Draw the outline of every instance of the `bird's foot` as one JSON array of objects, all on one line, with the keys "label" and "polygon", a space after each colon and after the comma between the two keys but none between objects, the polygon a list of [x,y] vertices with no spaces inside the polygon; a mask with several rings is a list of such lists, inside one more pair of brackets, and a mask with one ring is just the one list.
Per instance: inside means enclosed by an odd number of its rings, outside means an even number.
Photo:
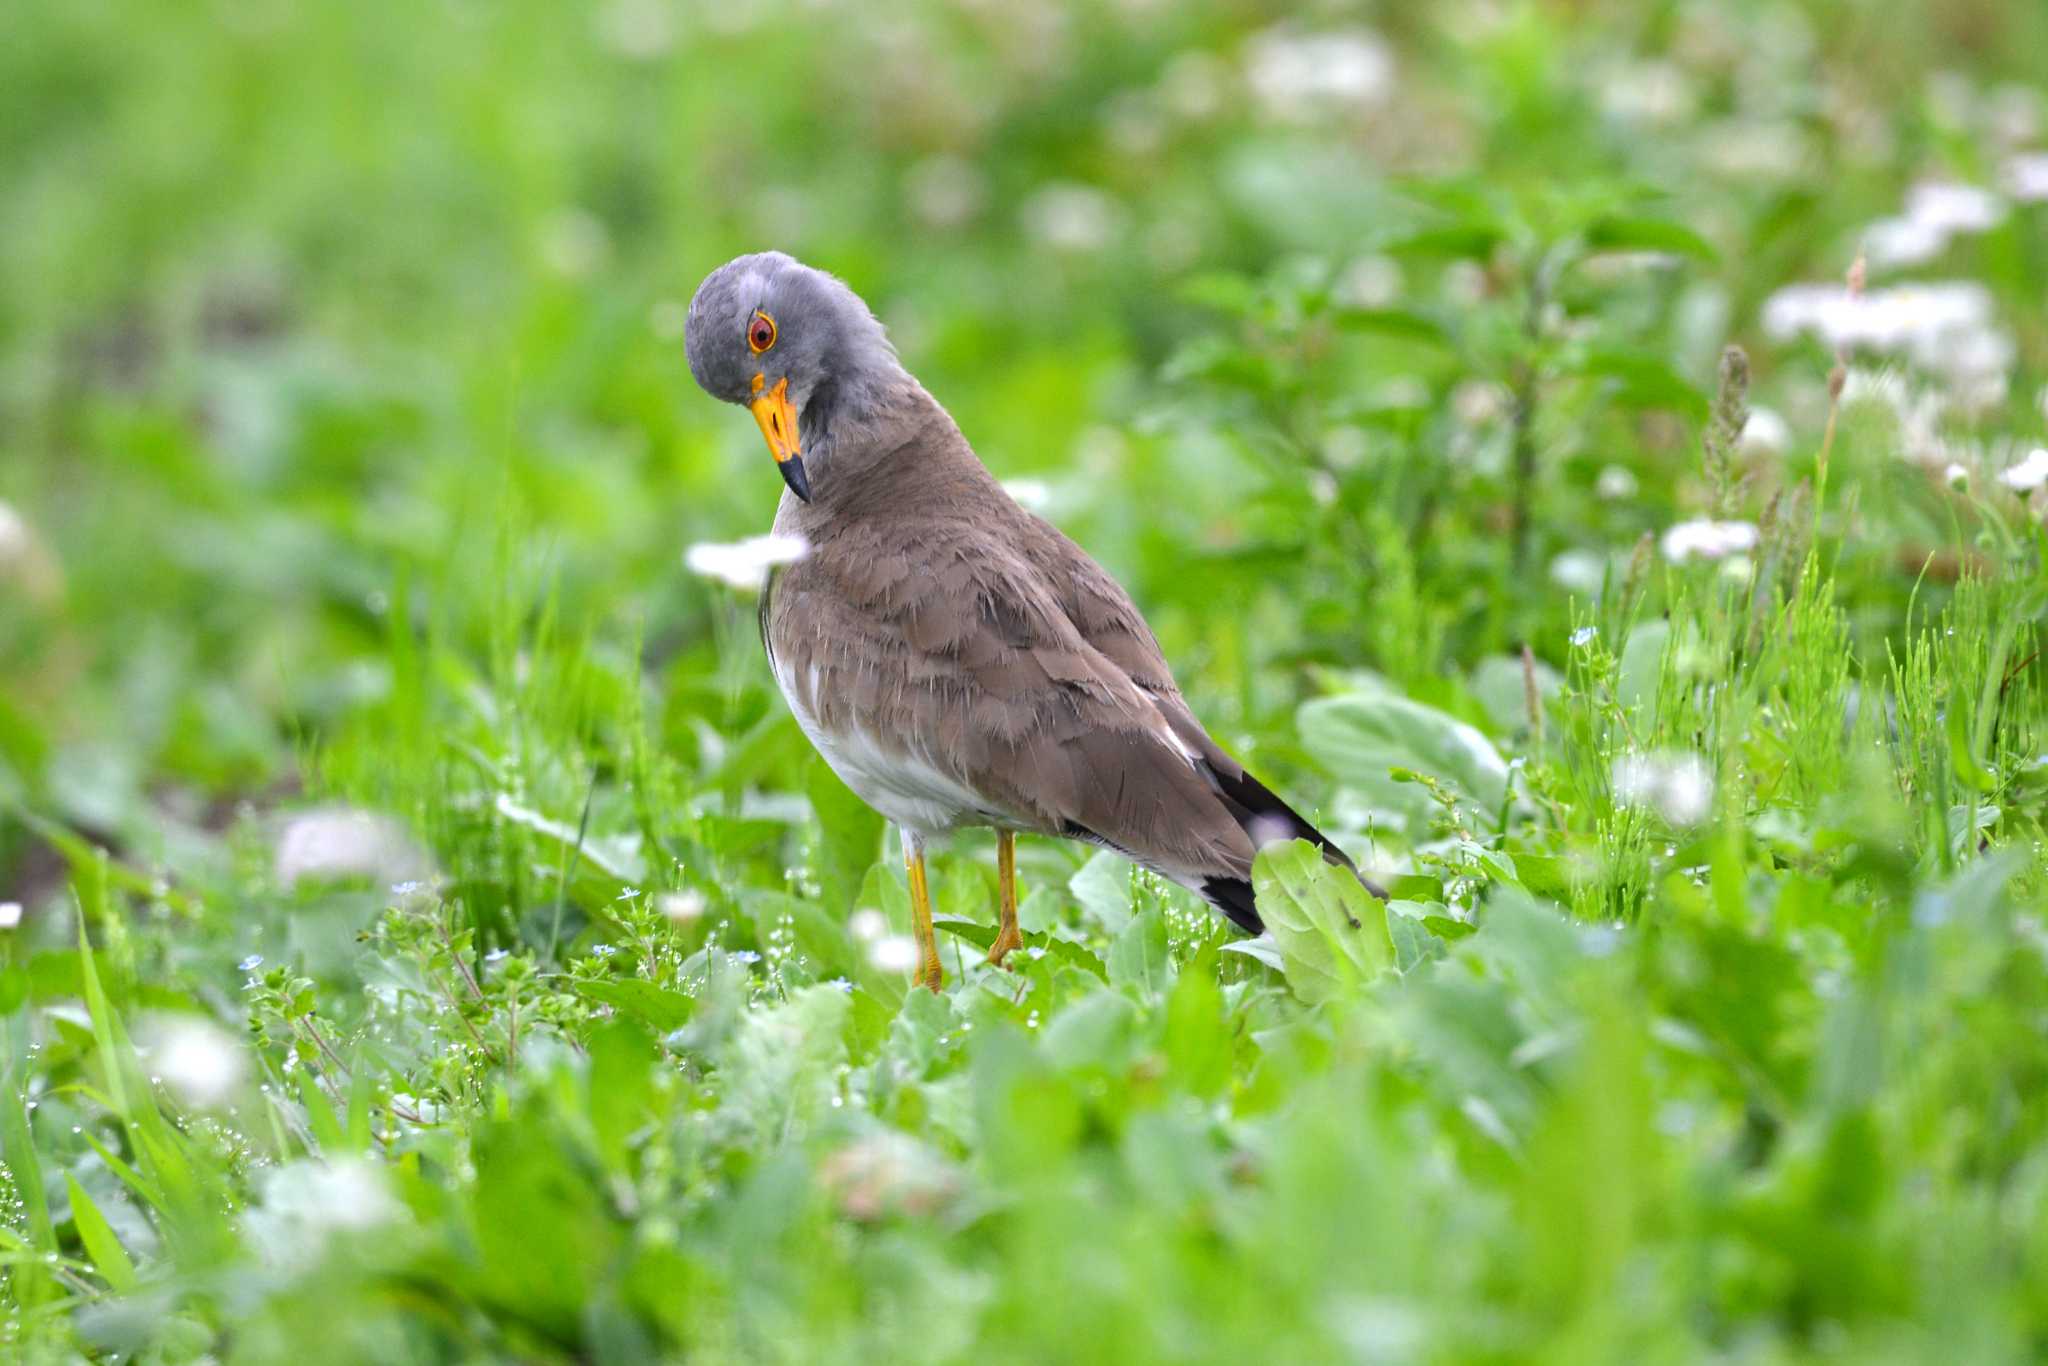
[{"label": "bird's foot", "polygon": [[1010,952],[1021,947],[1023,942],[1021,935],[1014,924],[1003,926],[991,946],[987,955],[987,962],[996,966],[1006,966],[1005,959]]}]

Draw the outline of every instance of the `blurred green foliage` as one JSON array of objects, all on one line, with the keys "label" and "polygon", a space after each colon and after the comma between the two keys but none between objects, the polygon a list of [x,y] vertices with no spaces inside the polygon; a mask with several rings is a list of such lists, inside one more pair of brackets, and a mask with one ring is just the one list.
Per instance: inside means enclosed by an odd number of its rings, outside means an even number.
[{"label": "blurred green foliage", "polygon": [[[2048,422],[2048,10],[2025,1],[1172,5],[226,4],[167,10],[29,0],[0,54],[0,609],[0,1343],[23,1360],[1324,1360],[2035,1359],[2048,1349],[2048,1096],[2042,522]],[[745,595],[685,572],[683,550],[764,529],[780,486],[747,423],[688,383],[680,328],[695,282],[734,253],[774,246],[845,276],[993,467],[1130,585],[1203,719],[1390,886],[1368,905],[1299,846],[1269,850],[1257,876],[1274,937],[1240,941],[1182,893],[1089,850],[1026,842],[1018,971],[983,969],[995,880],[986,842],[968,836],[933,865],[950,991],[905,990],[906,892],[880,823],[812,755],[770,686]]]}]

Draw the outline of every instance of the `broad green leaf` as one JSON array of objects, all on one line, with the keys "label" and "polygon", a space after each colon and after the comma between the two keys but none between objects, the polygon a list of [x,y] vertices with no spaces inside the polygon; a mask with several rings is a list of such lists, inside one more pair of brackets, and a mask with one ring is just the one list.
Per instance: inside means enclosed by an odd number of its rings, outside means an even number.
[{"label": "broad green leaf", "polygon": [[74,1224],[87,1253],[98,1271],[114,1291],[125,1294],[133,1290],[138,1280],[132,1261],[96,1205],[74,1177],[67,1173],[66,1180]]},{"label": "broad green leaf", "polygon": [[1339,327],[1348,331],[1379,334],[1405,340],[1419,342],[1448,349],[1454,345],[1452,337],[1443,324],[1423,314],[1410,310],[1387,308],[1367,309],[1347,308],[1334,311],[1331,316]]},{"label": "broad green leaf", "polygon": [[1298,994],[1311,1003],[1322,1001],[1372,979],[1395,964],[1394,946],[1388,930],[1386,911],[1347,870],[1328,864],[1318,849],[1304,840],[1275,843],[1261,850],[1254,864],[1253,879],[1258,908],[1282,956],[1284,973]]},{"label": "broad green leaf", "polygon": [[1171,970],[1165,919],[1155,906],[1135,916],[1113,943],[1105,963],[1110,985],[1136,987],[1148,997],[1164,990],[1170,982]]},{"label": "broad green leaf", "polygon": [[1503,800],[1508,772],[1506,763],[1490,741],[1475,728],[1443,712],[1390,692],[1358,692],[1309,701],[1299,711],[1298,722],[1305,744],[1337,778],[1396,809],[1413,809],[1414,796],[1395,793],[1391,770],[1409,768],[1442,781],[1464,799],[1491,813]]},{"label": "broad green leaf", "polygon": [[827,912],[840,920],[852,909],[868,869],[881,858],[884,819],[853,794],[821,759],[808,765],[806,792],[818,824],[818,835],[813,844],[814,867],[827,902]]},{"label": "broad green leaf", "polygon": [[1592,348],[1578,358],[1576,364],[1565,366],[1567,372],[1612,382],[1623,400],[1635,406],[1673,410],[1695,421],[1704,421],[1710,408],[1706,394],[1681,376],[1666,362],[1642,352]]},{"label": "broad green leaf", "polygon": [[1131,866],[1127,860],[1107,850],[1097,851],[1070,880],[1069,886],[1087,916],[1104,932],[1113,937],[1124,930],[1132,918]]},{"label": "broad green leaf", "polygon": [[695,1010],[694,998],[640,979],[595,980],[581,980],[570,983],[576,993],[590,1000],[608,1005],[648,1025],[663,1035],[687,1025]]},{"label": "broad green leaf", "polygon": [[1180,972],[1167,999],[1163,1045],[1175,1083],[1192,1094],[1208,1100],[1221,1093],[1230,1081],[1232,1052],[1231,1025],[1224,1012],[1224,999],[1216,977],[1218,953],[1213,946],[1206,948]]},{"label": "broad green leaf", "polygon": [[1649,251],[1688,256],[1706,262],[1716,261],[1717,253],[1706,239],[1690,228],[1671,220],[1644,217],[1608,216],[1595,221],[1585,232],[1585,243],[1590,250],[1604,252]]}]

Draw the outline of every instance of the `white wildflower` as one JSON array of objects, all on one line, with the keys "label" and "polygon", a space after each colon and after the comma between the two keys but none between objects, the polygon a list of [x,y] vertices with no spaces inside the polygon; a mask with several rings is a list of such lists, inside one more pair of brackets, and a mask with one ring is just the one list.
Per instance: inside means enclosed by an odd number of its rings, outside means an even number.
[{"label": "white wildflower", "polygon": [[1690,116],[1696,104],[1695,90],[1685,71],[1674,63],[1662,61],[1628,63],[1609,72],[1598,84],[1603,111],[1616,121],[1654,125],[1667,125],[1679,122]]},{"label": "white wildflower", "polygon": [[17,901],[0,902],[0,930],[11,930],[19,926],[23,915],[22,903]]},{"label": "white wildflower", "polygon": [[1683,563],[1691,559],[1715,560],[1748,551],[1757,543],[1758,533],[1755,524],[1744,521],[1717,521],[1710,519],[1696,519],[1672,525],[1662,537],[1661,548],[1666,558],[1674,563]]},{"label": "white wildflower", "polygon": [[664,893],[657,898],[656,906],[670,924],[679,928],[687,926],[702,918],[707,909],[707,900],[701,891],[694,889]]},{"label": "white wildflower", "polygon": [[612,0],[596,12],[597,37],[604,46],[621,57],[650,62],[666,55],[674,45],[676,36],[674,19],[670,8],[660,0]]},{"label": "white wildflower", "polygon": [[1865,230],[1863,244],[1869,264],[1878,269],[1901,268],[1924,264],[1937,258],[1947,247],[1950,236],[1932,224],[1907,217],[1889,217],[1872,222]]},{"label": "white wildflower", "polygon": [[869,960],[877,970],[885,972],[907,972],[918,966],[920,959],[918,945],[911,937],[904,935],[887,935],[873,941],[869,950]]},{"label": "white wildflower", "polygon": [[1791,430],[1786,420],[1774,410],[1759,407],[1751,411],[1739,437],[1739,446],[1746,453],[1762,456],[1778,456],[1785,453],[1791,443]]},{"label": "white wildflower", "polygon": [[952,229],[965,226],[980,214],[987,197],[985,181],[980,171],[972,162],[955,155],[936,155],[920,161],[908,170],[905,182],[906,198],[914,216],[932,228]]},{"label": "white wildflower", "polygon": [[1375,254],[1358,258],[1345,268],[1333,287],[1333,296],[1337,302],[1354,308],[1367,309],[1386,308],[1399,298],[1402,289],[1403,277],[1400,265],[1391,257]]},{"label": "white wildflower", "polygon": [[2000,477],[2007,486],[2019,492],[2030,492],[2048,483],[2048,448],[2037,447],[2028,453],[2026,457],[2017,464],[2005,470]]},{"label": "white wildflower", "polygon": [[888,919],[881,910],[871,907],[864,907],[856,910],[849,920],[849,932],[856,941],[870,943],[878,941],[887,935],[889,928]]},{"label": "white wildflower", "polygon": [[771,533],[734,543],[701,542],[690,546],[685,556],[686,567],[700,576],[720,581],[738,590],[760,592],[774,568],[801,560],[809,553],[809,543],[800,535]]},{"label": "white wildflower", "polygon": [[1601,555],[1586,549],[1573,549],[1562,552],[1550,562],[1549,575],[1553,582],[1566,589],[1587,594],[1596,593],[1602,587],[1606,560]]},{"label": "white wildflower", "polygon": [[404,1208],[391,1193],[381,1169],[363,1158],[343,1158],[327,1161],[308,1158],[292,1161],[267,1173],[262,1182],[260,1212],[264,1217],[267,1232],[316,1240],[332,1233],[370,1230],[392,1222],[404,1215]]},{"label": "white wildflower", "polygon": [[2035,151],[2012,156],[2004,165],[2002,178],[2005,189],[2013,199],[2023,202],[2048,202],[2048,152]]},{"label": "white wildflower", "polygon": [[1301,33],[1283,24],[1252,37],[1246,48],[1246,80],[1256,103],[1267,117],[1282,122],[1309,123],[1325,115],[1360,111],[1384,102],[1392,92],[1395,59],[1380,37],[1360,27],[1317,33]]},{"label": "white wildflower", "polygon": [[1970,481],[1969,471],[1962,463],[1952,462],[1944,469],[1943,478],[1950,488],[1960,492],[1968,489]]},{"label": "white wildflower", "polygon": [[248,1074],[247,1050],[240,1038],[210,1020],[192,1015],[165,1015],[147,1021],[138,1044],[149,1069],[181,1103],[202,1109],[216,1106],[234,1096]]},{"label": "white wildflower", "polygon": [[1028,510],[1036,512],[1043,511],[1051,502],[1051,490],[1046,481],[1035,479],[1002,480],[1001,488],[1017,503]]},{"label": "white wildflower", "polygon": [[1609,465],[1602,468],[1596,479],[1595,490],[1598,497],[1611,501],[1623,500],[1634,496],[1638,487],[1637,479],[1628,468],[1617,465]]},{"label": "white wildflower", "polygon": [[431,861],[396,820],[380,814],[345,806],[327,806],[294,814],[279,834],[274,857],[275,876],[287,888],[309,879],[368,877],[383,885],[422,880],[431,875]]},{"label": "white wildflower", "polygon": [[1908,284],[1852,295],[1841,286],[1804,284],[1781,288],[1766,301],[1763,317],[1765,331],[1780,341],[1810,333],[1838,351],[1862,349],[1907,357],[1926,370],[1950,380],[1965,406],[1980,407],[2001,397],[2015,350],[2011,338],[1995,327],[1991,292],[1975,281]]},{"label": "white wildflower", "polygon": [[1982,188],[1958,183],[1923,182],[1914,186],[1908,196],[1906,216],[1916,222],[1927,224],[1948,235],[1983,233],[1998,225],[2005,216],[2006,206],[1999,196]]},{"label": "white wildflower", "polygon": [[1093,187],[1057,181],[1039,188],[1023,204],[1019,213],[1026,234],[1042,245],[1064,253],[1085,254],[1100,251],[1109,245],[1119,230],[1122,214],[1117,204],[1107,193]]},{"label": "white wildflower", "polygon": [[1698,825],[1711,811],[1714,786],[1711,769],[1701,757],[1687,753],[1660,752],[1622,755],[1614,761],[1611,777],[1615,800],[1621,805],[1653,808],[1674,826]]}]

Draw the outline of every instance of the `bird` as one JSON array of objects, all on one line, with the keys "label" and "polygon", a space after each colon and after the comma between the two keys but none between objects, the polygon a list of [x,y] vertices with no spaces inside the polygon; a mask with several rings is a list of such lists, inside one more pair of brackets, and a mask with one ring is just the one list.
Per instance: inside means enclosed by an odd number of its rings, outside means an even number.
[{"label": "bird", "polygon": [[708,273],[686,312],[685,349],[690,375],[709,396],[750,409],[784,483],[772,532],[805,550],[768,579],[758,608],[772,674],[798,726],[841,781],[899,829],[919,960],[913,984],[943,989],[925,862],[927,843],[966,827],[997,832],[998,928],[987,961],[1000,966],[1021,944],[1015,886],[1016,835],[1055,836],[1106,848],[1192,891],[1248,935],[1263,931],[1250,876],[1257,849],[1276,840],[1305,839],[1380,895],[1343,850],[1223,750],[1192,714],[1147,623],[1124,588],[1073,540],[1013,499],[980,460],[947,410],[906,370],[879,320],[848,284],[778,251],[742,255]]}]

